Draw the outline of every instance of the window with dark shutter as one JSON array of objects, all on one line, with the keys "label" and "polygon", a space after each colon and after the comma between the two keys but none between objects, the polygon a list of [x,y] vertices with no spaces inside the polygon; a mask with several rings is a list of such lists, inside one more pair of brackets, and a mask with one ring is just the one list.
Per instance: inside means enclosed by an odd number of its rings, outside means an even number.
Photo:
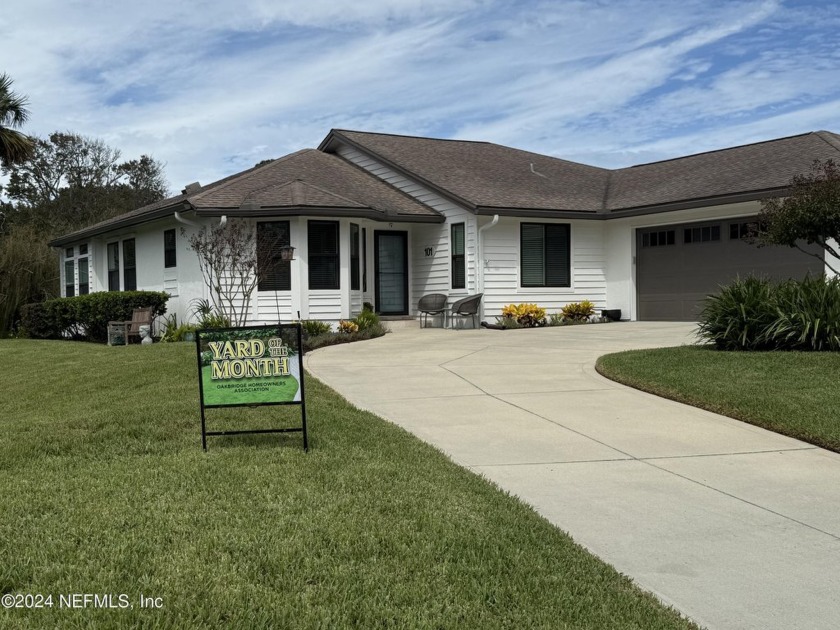
[{"label": "window with dark shutter", "polygon": [[86,256],[78,259],[78,272],[79,276],[78,281],[79,291],[79,295],[85,295],[89,293],[89,260]]},{"label": "window with dark shutter", "polygon": [[164,231],[164,268],[173,268],[177,266],[176,247],[176,230],[174,229]]},{"label": "window with dark shutter", "polygon": [[108,291],[120,291],[119,272],[119,243],[117,242],[107,244],[108,276]]},{"label": "window with dark shutter", "polygon": [[65,284],[65,297],[73,297],[75,294],[74,260],[66,260],[64,264]]},{"label": "window with dark shutter", "polygon": [[350,264],[351,290],[360,290],[360,279],[361,275],[360,270],[360,230],[359,225],[350,223]]},{"label": "window with dark shutter", "polygon": [[290,223],[286,221],[257,223],[258,290],[263,291],[291,291],[291,265],[289,261],[283,261],[281,255],[281,248],[290,245]]},{"label": "window with dark shutter", "polygon": [[339,271],[339,223],[330,221],[308,221],[308,254],[309,290],[335,290],[340,288]]},{"label": "window with dark shutter", "polygon": [[570,229],[568,224],[549,224],[521,223],[520,239],[521,287],[571,287],[570,252]]},{"label": "window with dark shutter", "polygon": [[137,288],[135,239],[127,239],[123,241],[123,291],[135,291]]},{"label": "window with dark shutter", "polygon": [[465,223],[457,223],[451,225],[451,284],[453,289],[461,289],[465,288]]}]

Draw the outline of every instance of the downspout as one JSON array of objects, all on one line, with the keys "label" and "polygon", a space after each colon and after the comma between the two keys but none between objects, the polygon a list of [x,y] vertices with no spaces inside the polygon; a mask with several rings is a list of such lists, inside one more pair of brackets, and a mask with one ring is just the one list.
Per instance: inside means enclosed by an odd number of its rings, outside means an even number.
[{"label": "downspout", "polygon": [[[477,246],[478,251],[477,262],[478,267],[476,276],[477,284],[477,293],[484,293],[484,271],[487,261],[484,260],[483,253],[483,232],[497,225],[499,221],[499,215],[495,214],[490,223],[483,226],[478,229]],[[481,321],[483,321],[484,311],[484,299],[481,300]]]}]

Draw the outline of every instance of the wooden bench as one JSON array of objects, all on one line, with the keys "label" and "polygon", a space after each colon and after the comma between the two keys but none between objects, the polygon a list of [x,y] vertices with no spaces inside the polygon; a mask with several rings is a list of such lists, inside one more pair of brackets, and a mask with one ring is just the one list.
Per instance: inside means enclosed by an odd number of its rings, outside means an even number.
[{"label": "wooden bench", "polygon": [[[131,320],[125,321],[108,321],[108,345],[127,345],[132,337],[140,338],[140,326],[147,325],[150,327],[150,333],[153,319],[153,307],[134,308]],[[121,339],[122,343],[117,342]]]}]

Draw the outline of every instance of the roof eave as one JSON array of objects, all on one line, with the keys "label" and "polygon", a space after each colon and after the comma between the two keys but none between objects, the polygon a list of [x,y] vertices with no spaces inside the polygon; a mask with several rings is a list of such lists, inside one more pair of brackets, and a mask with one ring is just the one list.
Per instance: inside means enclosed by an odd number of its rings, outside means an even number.
[{"label": "roof eave", "polygon": [[239,208],[196,208],[196,215],[204,217],[211,217],[228,216],[229,218],[244,217],[252,218],[257,217],[282,217],[305,216],[334,217],[364,218],[382,222],[443,223],[446,217],[434,215],[388,214],[369,208],[351,208],[316,206],[290,206],[288,207],[264,207],[243,209]]},{"label": "roof eave", "polygon": [[183,200],[178,203],[140,215],[129,217],[101,226],[94,226],[56,238],[48,242],[49,247],[60,247],[86,239],[110,232],[151,222],[172,216],[175,211],[184,211],[192,209]]},{"label": "roof eave", "polygon": [[777,196],[782,196],[790,189],[786,186],[737,193],[732,193],[664,203],[641,206],[613,209],[606,216],[610,218],[619,217],[635,216],[665,212],[733,204],[759,200]]},{"label": "roof eave", "polygon": [[537,218],[576,219],[597,220],[602,220],[609,216],[594,210],[543,209],[535,208],[517,208],[485,206],[478,206],[475,211],[477,215],[488,216],[496,215],[514,217]]}]

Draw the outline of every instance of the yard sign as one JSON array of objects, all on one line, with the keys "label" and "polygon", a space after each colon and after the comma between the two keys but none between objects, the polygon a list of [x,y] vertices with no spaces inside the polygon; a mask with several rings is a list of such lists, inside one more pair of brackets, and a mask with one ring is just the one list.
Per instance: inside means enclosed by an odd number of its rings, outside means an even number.
[{"label": "yard sign", "polygon": [[[304,374],[302,356],[302,329],[300,324],[276,324],[278,325],[229,328],[203,329],[196,331],[196,336],[201,414],[202,446],[207,449],[206,436],[259,433],[302,432],[304,449],[308,451],[308,443],[304,391]],[[247,406],[253,407],[267,405],[301,405],[301,428],[258,429],[210,432],[206,430],[205,410],[209,408]]]}]

